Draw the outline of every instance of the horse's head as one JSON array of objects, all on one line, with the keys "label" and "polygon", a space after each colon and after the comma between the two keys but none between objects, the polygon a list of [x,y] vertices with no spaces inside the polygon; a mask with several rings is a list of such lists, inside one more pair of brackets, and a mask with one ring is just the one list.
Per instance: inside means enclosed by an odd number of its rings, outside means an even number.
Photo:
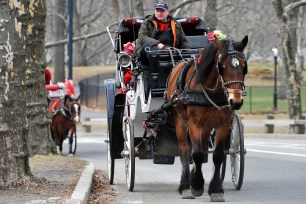
[{"label": "horse's head", "polygon": [[72,120],[73,120],[74,123],[76,123],[80,122],[80,120],[81,106],[79,102],[80,98],[80,94],[77,98],[73,98],[68,95],[67,96],[65,102],[65,107],[67,108]]},{"label": "horse's head", "polygon": [[241,42],[234,42],[230,40],[228,41],[221,41],[215,38],[215,44],[218,49],[219,56],[218,60],[217,67],[221,80],[223,83],[223,87],[229,103],[232,108],[236,110],[239,110],[243,104],[243,96],[246,95],[244,83],[244,78],[248,71],[247,64],[245,57],[243,53],[244,48],[247,46],[248,40],[248,36],[246,35]]}]

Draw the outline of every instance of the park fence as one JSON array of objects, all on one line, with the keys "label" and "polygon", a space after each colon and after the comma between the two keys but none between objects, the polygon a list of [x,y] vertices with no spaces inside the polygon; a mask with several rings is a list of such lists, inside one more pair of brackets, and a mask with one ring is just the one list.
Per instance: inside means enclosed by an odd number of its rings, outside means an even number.
[{"label": "park fence", "polygon": [[105,93],[104,80],[112,78],[115,78],[115,72],[105,72],[93,76],[84,78],[80,80],[79,81],[79,86],[81,97],[81,105],[90,108],[94,109],[105,110],[106,106]]},{"label": "park fence", "polygon": [[[239,112],[248,113],[267,113],[274,112],[276,106],[276,110],[279,112],[288,112],[288,102],[286,98],[286,86],[276,86],[277,100],[275,105],[274,98],[275,86],[246,86],[247,96],[244,97],[244,104]],[[93,77],[84,78],[79,81],[79,85],[81,97],[81,105],[90,108],[102,110],[106,110],[105,90],[104,85],[104,80],[109,79],[115,79],[115,72],[110,72],[108,73],[103,73],[92,76]],[[306,87],[304,84],[301,88],[301,93],[302,111],[306,112]]]}]

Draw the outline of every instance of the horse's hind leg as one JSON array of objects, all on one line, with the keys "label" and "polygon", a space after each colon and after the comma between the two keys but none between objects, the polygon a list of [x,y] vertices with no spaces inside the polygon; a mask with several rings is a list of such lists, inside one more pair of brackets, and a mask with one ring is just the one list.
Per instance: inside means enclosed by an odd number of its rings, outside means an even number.
[{"label": "horse's hind leg", "polygon": [[[225,201],[224,196],[224,192],[221,181],[220,176],[220,171],[221,165],[224,159],[224,140],[221,140],[217,141],[217,136],[219,135],[216,135],[216,144],[215,150],[213,153],[214,171],[212,179],[209,186],[208,193],[210,195],[211,199],[211,201],[218,202],[220,202]],[[217,130],[216,134],[219,132]]]},{"label": "horse's hind leg", "polygon": [[63,138],[61,134],[58,139],[57,137],[56,145],[57,149],[57,153],[61,155],[63,155],[62,150]]}]

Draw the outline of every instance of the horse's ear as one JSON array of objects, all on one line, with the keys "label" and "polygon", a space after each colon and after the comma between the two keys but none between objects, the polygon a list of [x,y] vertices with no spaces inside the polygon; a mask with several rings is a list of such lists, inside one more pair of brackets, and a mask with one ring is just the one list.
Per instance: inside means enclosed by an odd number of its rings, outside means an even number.
[{"label": "horse's ear", "polygon": [[223,43],[216,37],[215,38],[214,42],[218,50],[221,52],[223,51],[224,47]]},{"label": "horse's ear", "polygon": [[80,102],[80,94],[76,99],[76,101]]},{"label": "horse's ear", "polygon": [[243,51],[244,49],[247,45],[248,41],[248,35],[247,35],[242,39],[241,43],[242,49]]}]

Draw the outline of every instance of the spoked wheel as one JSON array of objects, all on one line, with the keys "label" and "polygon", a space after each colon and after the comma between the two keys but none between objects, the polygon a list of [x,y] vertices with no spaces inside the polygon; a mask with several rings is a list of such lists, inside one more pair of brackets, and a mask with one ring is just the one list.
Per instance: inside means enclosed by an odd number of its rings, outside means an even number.
[{"label": "spoked wheel", "polygon": [[244,140],[243,129],[242,123],[240,117],[236,114],[235,113],[232,123],[232,128],[230,142],[230,147],[229,151],[231,164],[232,180],[236,189],[239,191],[243,183],[244,172],[245,158]]},{"label": "spoked wheel", "polygon": [[111,153],[111,143],[109,135],[108,134],[107,147],[107,158],[108,174],[109,184],[113,184],[114,176],[114,171],[115,159],[112,158]]},{"label": "spoked wheel", "polygon": [[124,156],[125,162],[125,169],[127,186],[129,191],[133,191],[135,178],[135,157],[134,138],[134,128],[133,123],[130,117],[128,117],[124,119],[123,124],[124,145],[124,149],[122,153],[123,158]]},{"label": "spoked wheel", "polygon": [[77,138],[76,129],[72,135],[70,134],[70,130],[68,136],[69,150],[70,148],[71,147],[72,152],[70,152],[74,155],[76,153],[77,145]]}]

